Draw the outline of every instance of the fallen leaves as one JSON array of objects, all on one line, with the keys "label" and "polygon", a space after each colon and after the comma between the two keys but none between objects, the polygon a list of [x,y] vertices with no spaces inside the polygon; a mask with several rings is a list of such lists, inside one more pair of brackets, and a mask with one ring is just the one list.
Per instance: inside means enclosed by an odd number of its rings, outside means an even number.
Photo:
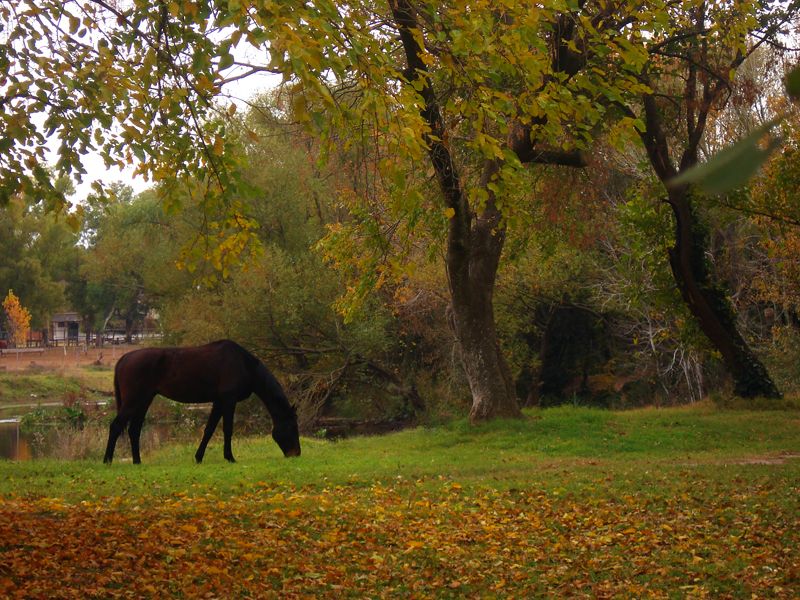
[{"label": "fallen leaves", "polygon": [[753,488],[731,496],[707,494],[661,498],[557,495],[535,490],[499,491],[469,488],[453,482],[402,482],[386,485],[296,489],[260,483],[248,492],[232,497],[176,495],[149,499],[108,498],[71,504],[48,498],[10,498],[0,504],[0,596],[30,598],[221,597],[258,598],[343,597],[517,597],[548,596],[622,597],[719,596],[793,597],[800,586],[798,559],[799,536],[796,488],[783,491]]}]

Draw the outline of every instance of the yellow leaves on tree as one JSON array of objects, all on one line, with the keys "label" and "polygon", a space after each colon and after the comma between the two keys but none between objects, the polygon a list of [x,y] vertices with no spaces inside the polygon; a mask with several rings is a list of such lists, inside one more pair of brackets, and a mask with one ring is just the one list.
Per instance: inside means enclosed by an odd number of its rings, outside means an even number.
[{"label": "yellow leaves on tree", "polygon": [[7,295],[3,302],[3,307],[7,320],[11,341],[18,346],[25,344],[30,328],[30,323],[31,317],[30,313],[26,308],[22,306],[18,298],[13,292],[13,290],[9,290]]}]

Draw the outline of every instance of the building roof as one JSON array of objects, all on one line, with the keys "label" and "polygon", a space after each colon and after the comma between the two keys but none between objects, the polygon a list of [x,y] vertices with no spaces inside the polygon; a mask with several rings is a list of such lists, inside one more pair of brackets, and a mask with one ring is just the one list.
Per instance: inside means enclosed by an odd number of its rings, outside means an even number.
[{"label": "building roof", "polygon": [[63,321],[72,322],[78,322],[81,320],[79,314],[76,312],[64,312],[53,314],[51,321],[56,322],[65,322]]}]

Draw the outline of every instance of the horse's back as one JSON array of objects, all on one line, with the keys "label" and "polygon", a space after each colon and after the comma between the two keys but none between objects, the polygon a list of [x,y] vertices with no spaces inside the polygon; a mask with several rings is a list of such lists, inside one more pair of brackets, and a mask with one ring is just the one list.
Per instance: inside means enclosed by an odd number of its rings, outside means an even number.
[{"label": "horse's back", "polygon": [[122,397],[132,394],[151,397],[156,393],[177,401],[191,403],[211,402],[223,395],[247,397],[252,390],[252,366],[248,357],[253,356],[236,343],[227,339],[205,345],[193,347],[145,348],[133,351],[125,355],[118,361],[115,371],[115,381],[119,384]]}]

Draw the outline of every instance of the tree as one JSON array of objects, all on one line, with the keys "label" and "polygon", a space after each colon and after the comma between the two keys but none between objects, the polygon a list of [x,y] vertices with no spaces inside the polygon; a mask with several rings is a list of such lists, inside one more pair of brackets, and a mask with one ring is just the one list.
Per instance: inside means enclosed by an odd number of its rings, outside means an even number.
[{"label": "tree", "polygon": [[[0,158],[1,201],[14,193],[40,193],[58,199],[42,172],[46,131],[61,137],[57,169],[80,171],[80,154],[97,146],[110,164],[139,159],[139,171],[161,182],[164,196],[193,179],[201,185],[206,206],[223,206],[243,190],[234,147],[226,137],[226,119],[233,111],[211,103],[226,81],[265,71],[281,73],[293,87],[293,112],[323,135],[353,131],[348,143],[370,129],[382,147],[381,174],[400,180],[410,164],[432,170],[439,189],[429,197],[409,195],[409,200],[447,217],[446,260],[454,329],[473,396],[472,420],[520,414],[506,363],[499,346],[494,319],[493,293],[508,224],[521,191],[515,188],[521,169],[536,163],[584,165],[581,154],[603,123],[607,100],[643,89],[634,77],[643,60],[640,43],[661,9],[623,2],[547,2],[533,6],[454,1],[446,4],[390,0],[385,7],[368,2],[343,5],[325,1],[294,6],[263,2],[172,2],[153,5],[138,2],[125,9],[102,2],[28,2],[0,9],[8,40],[4,53],[2,144]],[[253,65],[236,59],[231,49],[245,43],[260,49],[269,60]],[[44,133],[31,115],[45,113]]]},{"label": "tree", "polygon": [[[231,125],[228,133],[249,140],[242,148],[243,180],[260,191],[240,200],[239,209],[259,223],[253,242],[258,248],[239,268],[231,268],[224,277],[184,288],[176,293],[156,299],[165,335],[182,343],[196,343],[223,337],[235,339],[262,357],[279,375],[296,405],[302,426],[308,426],[320,416],[344,415],[386,420],[411,416],[419,405],[404,357],[396,318],[385,304],[383,291],[369,297],[360,311],[351,311],[347,322],[333,308],[344,289],[341,275],[326,264],[322,253],[313,251],[329,224],[334,224],[343,211],[336,209],[336,186],[330,185],[346,162],[322,166],[316,161],[317,142],[289,119],[276,93],[252,98],[250,110],[236,114],[240,122]],[[186,200],[182,213],[171,215],[171,222],[202,222],[203,211]],[[191,243],[195,238],[191,226],[178,228],[177,245]]]},{"label": "tree", "polygon": [[629,117],[639,120],[641,138],[654,171],[666,188],[666,201],[675,218],[675,242],[669,252],[670,264],[675,281],[684,301],[703,332],[721,356],[735,383],[735,392],[742,397],[776,397],[780,395],[767,370],[737,329],[735,314],[724,289],[715,278],[706,256],[709,232],[699,209],[707,201],[698,186],[675,179],[699,163],[701,145],[710,120],[725,104],[729,96],[735,71],[752,52],[765,42],[775,41],[796,10],[796,6],[781,7],[772,4],[748,3],[715,4],[690,2],[675,4],[662,30],[647,42],[649,59],[641,72],[641,79],[648,89],[637,104],[625,104],[623,109]]},{"label": "tree", "polygon": [[[508,366],[500,349],[494,317],[493,295],[510,217],[524,213],[513,208],[522,193],[518,187],[522,168],[539,163],[581,166],[585,163],[579,150],[587,148],[602,120],[606,98],[637,88],[633,74],[640,59],[637,49],[618,32],[626,27],[639,28],[621,5],[578,4],[573,10],[547,4],[540,7],[516,6],[497,9],[458,2],[444,5],[391,1],[386,15],[360,6],[342,32],[327,6],[319,5],[309,20],[319,44],[301,49],[285,43],[273,50],[298,77],[306,100],[298,103],[311,122],[319,122],[319,108],[329,102],[347,103],[342,115],[352,121],[375,120],[391,157],[393,148],[433,174],[439,187],[427,204],[448,218],[445,254],[453,328],[472,393],[471,421],[520,414]],[[323,87],[325,66],[349,84],[340,98]],[[300,51],[332,59],[319,69],[308,59],[309,68],[296,65]],[[365,37],[367,22],[383,22],[386,26]],[[398,164],[383,160],[389,177]]]},{"label": "tree", "polygon": [[27,338],[30,328],[31,314],[26,308],[22,306],[18,298],[14,293],[13,290],[9,290],[2,304],[5,311],[11,339],[16,346],[22,346],[27,342]]},{"label": "tree", "polygon": [[22,198],[14,197],[0,213],[0,289],[14,289],[19,296],[26,299],[26,305],[32,316],[32,326],[36,329],[46,327],[52,313],[63,308],[64,296],[61,281],[68,279],[75,252],[76,233],[65,223],[64,218],[47,211],[42,204],[28,205]]},{"label": "tree", "polygon": [[[519,200],[532,192],[521,187],[520,172],[536,163],[580,166],[593,138],[616,116],[638,128],[658,177],[665,182],[695,163],[709,117],[725,96],[732,70],[747,56],[750,31],[756,30],[773,39],[791,11],[755,3],[706,3],[546,2],[532,6],[466,2],[434,3],[391,0],[385,5],[320,1],[294,6],[263,2],[180,1],[122,7],[100,2],[27,2],[0,8],[5,32],[0,161],[1,203],[15,194],[39,194],[63,202],[42,167],[47,132],[61,136],[57,169],[80,171],[80,153],[98,147],[110,165],[139,160],[139,171],[155,179],[168,205],[177,201],[179,185],[192,187],[210,213],[220,209],[226,237],[216,236],[211,262],[224,273],[247,245],[245,239],[258,226],[235,199],[250,192],[241,177],[239,142],[226,135],[235,107],[214,103],[226,82],[265,71],[283,74],[294,114],[331,143],[351,146],[368,141],[377,148],[374,158],[379,177],[394,182],[397,194],[410,191],[401,207],[407,212],[432,211],[447,219],[445,253],[453,327],[472,392],[472,420],[520,414],[505,359],[500,350],[494,317],[494,289],[509,224],[525,217]],[[666,196],[676,218],[677,241],[670,255],[673,274],[688,306],[737,379],[737,393],[776,395],[766,371],[738,333],[723,292],[715,286],[704,257],[705,234],[696,209],[698,194],[688,186],[672,186]],[[242,43],[260,49],[267,60],[255,64],[236,59],[232,51]],[[668,126],[682,118],[684,139],[679,159]],[[436,185],[425,189],[404,184],[418,171],[430,174]],[[33,115],[44,113],[44,130]]]},{"label": "tree", "polygon": [[192,218],[188,209],[181,220],[164,213],[163,207],[154,192],[145,192],[134,198],[127,187],[118,187],[114,203],[94,208],[102,213],[91,220],[91,231],[84,231],[84,237],[90,244],[81,255],[79,270],[75,281],[68,291],[86,317],[93,320],[92,326],[102,330],[112,315],[124,321],[126,340],[131,340],[135,326],[141,323],[151,308],[164,303],[191,285],[191,275],[175,268],[181,257],[181,245],[196,237],[196,232],[191,237],[186,230],[197,231],[202,218],[196,215],[194,223],[186,224]]}]

